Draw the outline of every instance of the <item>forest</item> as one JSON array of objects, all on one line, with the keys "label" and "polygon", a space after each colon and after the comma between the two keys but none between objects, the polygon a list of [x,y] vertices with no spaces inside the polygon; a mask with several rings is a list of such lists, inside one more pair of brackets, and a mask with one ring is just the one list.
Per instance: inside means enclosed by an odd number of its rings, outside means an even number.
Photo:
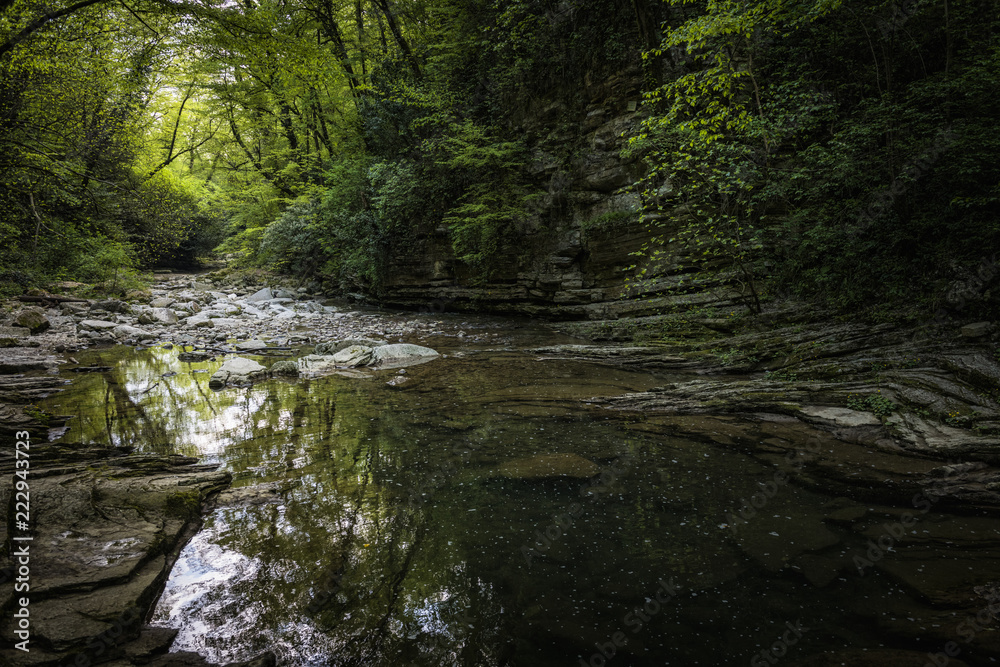
[{"label": "forest", "polygon": [[631,178],[617,189],[639,205],[604,216],[603,224],[635,218],[648,232],[638,258],[621,257],[623,292],[641,296],[657,262],[685,253],[683,273],[719,274],[740,285],[749,312],[782,295],[804,296],[848,313],[901,307],[913,312],[994,313],[992,253],[1000,240],[1000,146],[996,92],[1000,87],[1000,7],[989,0],[304,0],[89,0],[67,1],[3,0],[0,13],[0,292],[8,296],[63,280],[83,281],[111,294],[143,289],[152,267],[191,266],[213,254],[237,268],[261,267],[319,281],[331,291],[380,299],[393,257],[433,230],[445,234],[462,282],[474,288],[503,273],[503,263],[532,253],[532,235],[558,217],[558,188],[535,168],[543,148],[567,165],[586,140],[581,123],[589,82],[629,74],[639,84],[636,128],[621,139]]}]

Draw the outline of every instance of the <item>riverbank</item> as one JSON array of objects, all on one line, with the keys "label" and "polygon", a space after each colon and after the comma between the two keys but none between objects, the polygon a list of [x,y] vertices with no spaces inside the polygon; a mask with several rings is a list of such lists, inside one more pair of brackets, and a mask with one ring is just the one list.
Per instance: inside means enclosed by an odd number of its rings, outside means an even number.
[{"label": "riverbank", "polygon": [[[510,343],[500,331],[470,318],[436,316],[447,304],[431,304],[422,315],[368,311],[330,303],[309,291],[281,297],[278,285],[212,283],[202,277],[167,277],[141,302],[113,307],[100,301],[77,313],[47,312],[51,330],[34,335],[18,332],[18,341],[39,344],[4,349],[1,357],[9,374],[1,383],[10,403],[23,403],[58,389],[75,367],[72,350],[113,342],[195,348],[212,356],[255,355],[237,350],[240,340],[261,340],[299,356],[311,346],[330,339],[364,337],[413,342],[448,339],[454,344],[529,352],[538,360],[590,361],[613,367],[677,375],[678,380],[645,390],[589,396],[580,403],[591,411],[623,421],[631,431],[660,438],[680,438],[746,454],[800,486],[839,498],[803,539],[789,543],[768,536],[783,532],[754,505],[735,507],[729,518],[739,550],[760,567],[777,573],[791,567],[816,588],[826,588],[858,563],[831,553],[841,542],[826,527],[879,543],[885,527],[919,516],[920,532],[891,536],[894,558],[883,558],[885,550],[861,558],[935,609],[922,619],[931,639],[949,640],[965,612],[973,613],[989,601],[1000,573],[989,521],[1000,506],[1000,486],[997,391],[1000,374],[992,325],[937,322],[918,327],[820,322],[808,317],[771,313],[761,322],[726,321],[669,326],[671,318],[553,324],[566,334],[565,342],[536,346]],[[125,451],[75,449],[51,446],[51,469],[38,481],[78,489],[108,489],[109,497],[124,499],[177,483],[141,516],[113,504],[99,509],[134,539],[149,537],[150,546],[131,550],[121,573],[110,579],[92,572],[50,593],[84,606],[91,592],[75,599],[88,575],[102,586],[133,586],[152,605],[170,567],[170,556],[188,540],[207,501],[229,482],[209,470],[197,470],[193,460],[167,457],[137,457]],[[29,426],[40,440],[63,425],[59,418],[9,407],[5,419],[13,427]],[[928,549],[946,550],[954,557],[978,563],[979,575],[971,578],[926,567]],[[178,322],[144,324],[138,320],[155,308],[171,309]],[[102,617],[108,627],[136,601],[115,593],[114,614]],[[974,649],[985,655],[1000,655],[989,633],[978,633]],[[50,544],[69,526],[61,515],[50,515]],[[83,323],[100,318],[115,326],[102,330]],[[536,388],[504,395],[529,401]],[[137,583],[156,566],[158,574],[144,588]],[[158,629],[156,650],[167,650],[166,636]],[[98,537],[91,548],[96,551],[107,532],[86,528]],[[164,526],[145,536],[144,521]],[[154,337],[144,339],[130,329],[142,327]],[[893,631],[903,638],[914,629],[898,626]],[[958,621],[942,621],[945,607]],[[82,646],[93,634],[74,639]]]}]

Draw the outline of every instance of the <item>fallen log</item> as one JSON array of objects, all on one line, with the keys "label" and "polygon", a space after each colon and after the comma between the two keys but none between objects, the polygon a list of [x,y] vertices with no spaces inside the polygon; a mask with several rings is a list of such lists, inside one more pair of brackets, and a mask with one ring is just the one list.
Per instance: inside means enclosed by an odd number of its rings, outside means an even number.
[{"label": "fallen log", "polygon": [[22,295],[17,297],[18,300],[24,302],[39,303],[57,303],[72,302],[89,303],[89,300],[82,298],[57,295]]}]

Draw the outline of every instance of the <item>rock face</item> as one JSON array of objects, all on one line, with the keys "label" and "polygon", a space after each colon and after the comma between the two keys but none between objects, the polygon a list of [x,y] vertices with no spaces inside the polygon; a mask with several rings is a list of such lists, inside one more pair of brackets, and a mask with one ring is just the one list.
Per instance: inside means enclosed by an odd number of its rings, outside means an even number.
[{"label": "rock face", "polygon": [[49,329],[51,325],[48,319],[40,308],[26,308],[19,313],[14,320],[14,325],[27,328],[31,334],[39,334]]},{"label": "rock face", "polygon": [[[143,629],[143,623],[181,548],[199,527],[202,503],[211,495],[228,486],[231,476],[210,466],[195,465],[198,460],[184,456],[130,455],[122,449],[46,443],[32,442],[31,508],[34,524],[30,549],[31,581],[30,614],[32,628],[30,662],[8,642],[0,652],[1,664],[90,664],[116,657],[121,659],[166,649],[172,637],[168,631]],[[0,452],[0,473],[9,478],[16,466],[12,453]],[[13,637],[14,618],[7,613],[1,622],[5,636]],[[12,587],[3,587],[2,604],[10,609],[15,595]],[[0,488],[0,503],[12,503],[10,484]],[[135,664],[130,660],[114,664]]]},{"label": "rock face", "polygon": [[[671,291],[682,281],[681,268],[692,264],[684,257],[643,266],[652,291],[647,299],[622,299],[624,268],[636,262],[633,255],[649,241],[649,218],[640,221],[641,202],[636,194],[621,190],[638,179],[644,169],[636,159],[621,157],[628,137],[636,132],[644,114],[621,101],[641,98],[642,71],[637,67],[611,75],[587,75],[586,92],[576,91],[580,104],[557,98],[539,99],[512,121],[521,125],[514,131],[524,136],[532,158],[525,174],[543,194],[535,201],[535,210],[522,226],[517,244],[523,255],[513,254],[497,262],[489,279],[479,282],[455,256],[446,226],[423,228],[391,255],[382,303],[428,312],[475,311],[575,319],[609,319],[650,314],[681,303],[707,307],[728,307],[736,301],[735,281],[679,297]],[[664,234],[671,236],[670,225],[685,216],[663,213]],[[571,156],[564,149],[568,142],[576,148]],[[569,135],[558,127],[573,127]]]},{"label": "rock face", "polygon": [[210,378],[210,387],[219,388],[231,385],[242,385],[266,377],[266,368],[255,361],[239,357],[226,360],[223,364]]}]

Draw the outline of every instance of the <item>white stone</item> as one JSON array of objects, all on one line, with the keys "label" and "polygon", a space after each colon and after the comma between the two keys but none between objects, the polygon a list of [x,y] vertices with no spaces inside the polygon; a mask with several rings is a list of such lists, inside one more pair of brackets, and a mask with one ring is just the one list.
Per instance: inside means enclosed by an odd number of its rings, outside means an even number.
[{"label": "white stone", "polygon": [[270,289],[265,287],[247,298],[246,301],[252,303],[267,301],[271,300],[274,296]]}]

